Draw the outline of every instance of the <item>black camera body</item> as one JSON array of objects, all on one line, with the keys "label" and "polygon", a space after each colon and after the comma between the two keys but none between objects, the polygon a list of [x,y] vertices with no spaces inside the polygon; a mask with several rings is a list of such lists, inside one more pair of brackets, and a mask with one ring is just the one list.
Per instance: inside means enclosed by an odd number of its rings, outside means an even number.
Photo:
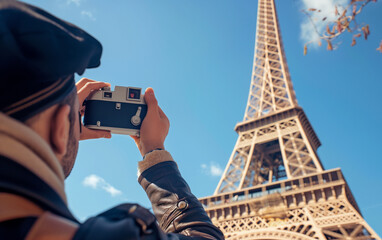
[{"label": "black camera body", "polygon": [[108,130],[112,133],[139,136],[141,124],[147,113],[147,106],[141,93],[141,88],[116,86],[113,92],[109,87],[103,88],[90,96],[86,101],[84,119],[84,125],[90,129],[103,130]]}]

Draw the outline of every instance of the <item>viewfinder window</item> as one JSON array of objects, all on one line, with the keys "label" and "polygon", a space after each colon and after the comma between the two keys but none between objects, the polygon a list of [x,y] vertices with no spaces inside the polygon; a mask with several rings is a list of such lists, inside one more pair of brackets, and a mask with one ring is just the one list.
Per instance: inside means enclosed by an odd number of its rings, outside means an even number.
[{"label": "viewfinder window", "polygon": [[139,100],[140,98],[140,93],[141,93],[140,89],[137,89],[129,88],[128,93],[128,98],[130,99],[134,99]]},{"label": "viewfinder window", "polygon": [[112,98],[112,92],[104,92],[104,98]]}]

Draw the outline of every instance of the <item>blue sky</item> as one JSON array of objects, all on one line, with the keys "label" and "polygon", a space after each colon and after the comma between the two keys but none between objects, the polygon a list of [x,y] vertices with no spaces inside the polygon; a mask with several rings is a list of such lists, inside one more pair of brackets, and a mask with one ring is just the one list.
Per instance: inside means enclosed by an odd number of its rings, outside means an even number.
[{"label": "blue sky", "polygon": [[[182,173],[197,197],[211,196],[217,186],[221,173],[228,161],[237,138],[234,126],[243,119],[250,85],[256,27],[257,1],[251,0],[195,0],[191,1],[167,0],[118,0],[112,1],[90,0],[29,0],[34,4],[81,27],[100,40],[104,48],[102,63],[99,68],[87,71],[83,76],[117,85],[147,88],[153,87],[162,108],[170,120],[171,126],[165,145],[177,162]],[[326,51],[324,46],[320,48],[309,48],[307,56],[303,56],[302,26],[306,20],[300,10],[303,6],[300,0],[278,0],[276,3],[286,56],[299,105],[303,107],[322,144],[317,152],[326,170],[340,166],[366,220],[377,233],[382,233],[382,193],[379,188],[382,183],[380,148],[382,131],[381,88],[382,54],[375,51],[382,39],[382,5],[379,1],[366,9],[358,21],[370,23],[371,35],[367,41],[360,40],[354,48],[350,47],[351,39],[346,37],[339,39],[343,43],[333,52]],[[137,202],[146,207],[151,207],[147,197],[137,182],[137,162],[142,158],[129,136],[115,135],[111,140],[91,140],[80,143],[80,149],[75,167],[66,184],[70,208],[81,221],[125,201]]]}]

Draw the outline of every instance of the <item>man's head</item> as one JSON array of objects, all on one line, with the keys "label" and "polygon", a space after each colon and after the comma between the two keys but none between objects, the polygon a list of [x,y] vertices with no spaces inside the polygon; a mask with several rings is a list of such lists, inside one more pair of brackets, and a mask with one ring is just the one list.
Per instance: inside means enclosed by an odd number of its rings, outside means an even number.
[{"label": "man's head", "polygon": [[81,29],[48,13],[41,9],[15,0],[0,0],[0,7],[0,111],[13,118],[23,122],[32,128],[48,142],[63,166],[65,176],[69,175],[70,171],[73,166],[78,147],[78,142],[80,138],[79,119],[78,113],[79,109],[79,104],[74,81],[74,74],[82,74],[86,68],[99,67],[102,50],[101,44],[93,37]]},{"label": "man's head", "polygon": [[62,166],[65,177],[68,177],[74,165],[78,149],[81,128],[80,124],[79,107],[77,93],[74,88],[63,100],[42,112],[24,121],[25,124],[31,128],[45,140],[50,146]]}]

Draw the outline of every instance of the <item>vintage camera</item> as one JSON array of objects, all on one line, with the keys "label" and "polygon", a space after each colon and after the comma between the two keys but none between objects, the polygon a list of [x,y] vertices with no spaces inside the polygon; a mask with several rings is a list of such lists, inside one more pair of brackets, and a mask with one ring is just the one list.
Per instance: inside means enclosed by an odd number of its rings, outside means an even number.
[{"label": "vintage camera", "polygon": [[101,90],[97,91],[86,100],[85,105],[86,103],[84,118],[84,125],[89,128],[100,130],[109,130],[113,133],[139,136],[141,124],[147,113],[147,106],[141,93],[141,88],[116,86],[113,92],[109,87],[102,88]]}]

